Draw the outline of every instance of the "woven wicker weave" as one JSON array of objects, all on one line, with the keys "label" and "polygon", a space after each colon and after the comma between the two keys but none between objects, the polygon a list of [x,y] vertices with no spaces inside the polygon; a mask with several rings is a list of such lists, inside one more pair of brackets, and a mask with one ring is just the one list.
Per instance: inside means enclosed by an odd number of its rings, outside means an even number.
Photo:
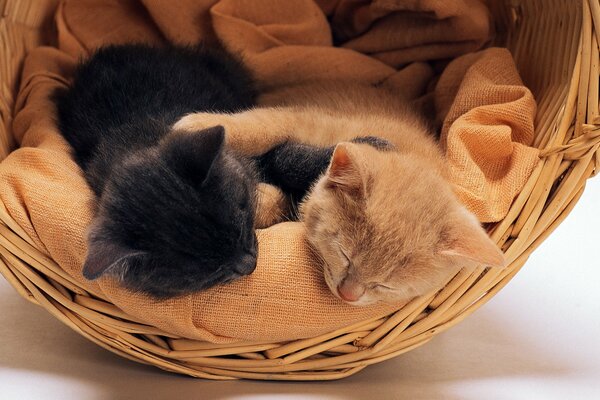
[{"label": "woven wicker weave", "polygon": [[[535,95],[539,105],[535,143],[542,151],[542,160],[513,204],[507,217],[496,225],[491,237],[504,249],[510,265],[502,271],[479,269],[471,273],[461,272],[440,292],[430,298],[419,298],[385,318],[363,322],[314,338],[285,343],[240,343],[233,345],[217,345],[171,336],[154,327],[142,324],[107,302],[92,297],[54,263],[33,246],[0,202],[0,271],[23,297],[43,307],[70,327],[99,345],[127,358],[183,374],[212,379],[242,378],[288,380],[324,380],[341,378],[355,373],[368,365],[385,360],[420,346],[466,317],[487,301],[517,273],[532,252],[570,212],[583,192],[586,180],[600,168],[599,62],[600,6],[597,0],[489,0],[498,32],[496,44],[508,47],[513,54],[523,79]],[[10,133],[11,115],[21,62],[30,49],[53,41],[52,16],[57,2],[53,0],[0,0],[0,161],[15,145]]]}]

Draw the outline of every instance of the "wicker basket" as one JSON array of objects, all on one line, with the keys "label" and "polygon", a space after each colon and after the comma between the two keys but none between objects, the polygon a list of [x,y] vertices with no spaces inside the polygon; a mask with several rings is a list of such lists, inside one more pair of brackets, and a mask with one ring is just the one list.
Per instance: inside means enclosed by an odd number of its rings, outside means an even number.
[{"label": "wicker basket", "polygon": [[[498,32],[496,44],[508,47],[513,54],[523,79],[535,95],[539,105],[535,143],[541,150],[542,160],[513,204],[507,217],[495,226],[492,237],[504,250],[510,265],[502,271],[478,269],[471,273],[461,272],[441,291],[431,298],[418,298],[385,318],[363,322],[317,337],[284,343],[218,345],[181,338],[174,338],[151,326],[141,324],[111,304],[92,297],[31,244],[0,201],[0,271],[23,297],[45,308],[57,318],[90,340],[124,357],[171,371],[203,378],[218,379],[325,380],[343,378],[359,371],[368,365],[389,359],[424,344],[434,336],[464,319],[489,299],[517,273],[532,252],[570,212],[583,192],[586,180],[600,168],[599,60],[600,6],[597,0],[489,0]],[[10,132],[12,108],[22,60],[31,48],[54,41],[52,19],[56,0],[0,0],[0,117],[0,161],[15,145]]]}]

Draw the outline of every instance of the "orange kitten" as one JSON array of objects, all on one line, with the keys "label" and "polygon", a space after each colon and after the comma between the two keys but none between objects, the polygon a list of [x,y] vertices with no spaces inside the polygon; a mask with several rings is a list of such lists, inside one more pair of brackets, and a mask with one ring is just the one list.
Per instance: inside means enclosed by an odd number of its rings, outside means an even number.
[{"label": "orange kitten", "polygon": [[[317,181],[300,208],[309,242],[323,260],[324,277],[333,294],[351,304],[364,305],[378,301],[401,302],[441,287],[463,267],[472,268],[480,264],[501,268],[505,263],[503,254],[489,238],[475,217],[460,204],[453,193],[445,171],[445,162],[437,143],[420,117],[397,95],[385,89],[346,83],[320,83],[286,88],[263,96],[262,107],[236,114],[220,114],[200,113],[186,116],[175,125],[175,129],[197,131],[201,128],[217,125],[225,126],[227,144],[245,155],[259,155],[280,144],[290,141],[319,146],[337,145],[327,170]],[[396,147],[391,150],[380,150],[368,144],[347,142],[359,136],[376,136],[386,139]]]}]

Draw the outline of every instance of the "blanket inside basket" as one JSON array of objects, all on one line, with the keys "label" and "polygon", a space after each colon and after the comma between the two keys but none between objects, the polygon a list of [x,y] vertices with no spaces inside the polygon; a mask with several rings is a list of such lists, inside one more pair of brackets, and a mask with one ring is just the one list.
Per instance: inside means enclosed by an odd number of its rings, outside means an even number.
[{"label": "blanket inside basket", "polygon": [[[110,277],[89,283],[80,274],[86,251],[86,228],[92,217],[93,196],[54,123],[54,107],[48,96],[55,87],[67,84],[78,61],[95,48],[110,43],[190,43],[219,39],[230,49],[241,54],[265,88],[318,79],[350,79],[396,87],[399,94],[426,103],[433,100],[456,191],[460,198],[484,223],[502,219],[537,162],[537,150],[531,147],[536,102],[521,81],[508,50],[494,48],[463,56],[486,45],[492,32],[486,8],[480,0],[379,0],[367,1],[345,0],[183,0],[175,3],[156,0],[80,0],[62,2],[57,11],[58,46],[34,49],[25,60],[12,130],[20,147],[0,164],[0,197],[10,215],[38,247],[83,286],[105,298],[135,318],[179,336],[215,342],[254,341],[282,341],[319,335],[364,320],[389,314],[401,305],[380,304],[367,307],[351,307],[331,295],[305,242],[301,223],[282,223],[259,232],[259,264],[254,274],[232,283],[189,296],[158,302],[123,289]],[[455,58],[436,79],[432,66],[451,58]]]}]

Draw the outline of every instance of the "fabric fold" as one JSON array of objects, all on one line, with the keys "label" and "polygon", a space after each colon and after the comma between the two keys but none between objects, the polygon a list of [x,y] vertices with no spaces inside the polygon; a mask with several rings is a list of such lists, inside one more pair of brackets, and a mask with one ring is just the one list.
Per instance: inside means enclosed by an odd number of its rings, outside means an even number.
[{"label": "fabric fold", "polygon": [[536,104],[532,93],[523,85],[508,49],[490,48],[480,52],[459,57],[450,63],[442,75],[436,87],[434,96],[439,117],[443,122],[441,142],[445,147],[450,170],[450,176],[459,199],[483,222],[493,222],[501,220],[507,213],[514,198],[520,191],[539,160],[538,149],[530,147],[533,141]]}]

